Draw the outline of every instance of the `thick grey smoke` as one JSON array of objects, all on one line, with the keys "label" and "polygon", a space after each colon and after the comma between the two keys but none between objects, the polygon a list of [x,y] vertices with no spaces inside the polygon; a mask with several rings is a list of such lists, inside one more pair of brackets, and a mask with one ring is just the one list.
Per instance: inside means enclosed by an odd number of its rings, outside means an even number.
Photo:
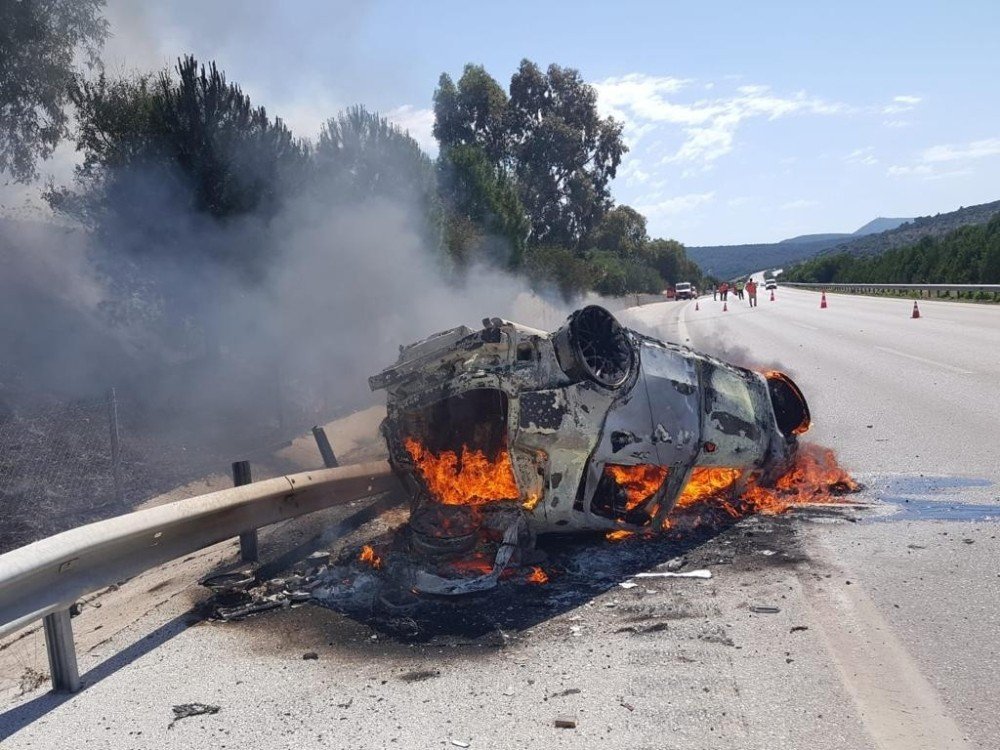
[{"label": "thick grey smoke", "polygon": [[41,222],[1,219],[0,224],[0,390],[0,410],[7,411],[11,406],[47,397],[65,398],[83,395],[97,384],[113,379],[113,363],[124,359],[123,340],[108,329],[99,309],[107,293],[87,261],[88,236],[84,232]]},{"label": "thick grey smoke", "polygon": [[[349,201],[307,190],[267,223],[255,216],[222,225],[193,214],[161,188],[158,174],[142,176],[150,184],[131,193],[144,196],[143,212],[155,218],[155,228],[123,226],[102,234],[38,224],[6,224],[3,229],[3,292],[0,346],[6,354],[0,396],[9,410],[36,399],[98,396],[112,385],[136,409],[142,409],[151,430],[188,435],[185,442],[223,449],[235,442],[253,443],[253,436],[278,421],[289,435],[315,421],[370,403],[366,377],[395,361],[398,346],[461,323],[476,326],[483,317],[501,316],[551,329],[569,309],[553,293],[551,302],[529,292],[526,281],[489,267],[475,267],[457,280],[447,278],[427,240],[422,212],[401,200],[372,199]],[[205,254],[233,256],[252,251],[268,256],[263,275],[249,276],[224,265],[204,262]],[[123,301],[98,270],[132,268],[141,288]],[[170,251],[157,261],[135,250],[145,241],[152,243],[162,228],[171,228]],[[159,294],[174,299],[174,312],[165,316],[158,307]],[[142,294],[144,276],[156,293]]]},{"label": "thick grey smoke", "polygon": [[[0,221],[0,413],[38,402],[99,396],[113,385],[123,400],[142,410],[149,429],[197,434],[216,446],[233,441],[234,433],[256,434],[262,425],[277,422],[296,430],[309,415],[319,419],[368,402],[367,377],[395,360],[398,346],[458,324],[477,325],[483,317],[502,316],[547,328],[556,327],[569,308],[553,292],[550,303],[528,292],[527,282],[491,268],[473,268],[456,281],[441,266],[418,195],[392,201],[328,194],[316,185],[287,200],[279,214],[266,219],[253,215],[221,224],[190,210],[175,181],[153,172],[139,176],[126,197],[132,216],[145,219],[105,225],[101,233],[67,229],[45,222]],[[310,92],[310,70],[330,61],[306,58],[286,42],[302,18],[264,3],[224,3],[214,10],[194,2],[136,9],[133,3],[115,0],[107,8],[113,31],[103,56],[111,77],[135,69],[160,69],[185,50],[219,62],[239,81],[242,61],[275,51],[295,59],[302,76],[249,82],[248,90],[258,89],[292,102]],[[333,97],[364,101],[363,92],[379,95],[373,77],[386,73],[369,65],[363,75],[355,69],[362,61],[351,38],[366,10],[357,2],[325,4],[317,23],[333,15],[337,68],[343,72]],[[206,262],[205,257],[236,258],[251,251],[269,259],[253,275],[244,272],[249,263]],[[69,158],[55,183],[68,183]]]}]

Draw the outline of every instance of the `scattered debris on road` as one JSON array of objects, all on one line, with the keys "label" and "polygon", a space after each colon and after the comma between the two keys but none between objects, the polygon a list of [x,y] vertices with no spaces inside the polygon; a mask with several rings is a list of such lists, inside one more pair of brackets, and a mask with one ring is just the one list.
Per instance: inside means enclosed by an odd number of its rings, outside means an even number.
[{"label": "scattered debris on road", "polygon": [[555,717],[554,726],[558,728],[574,729],[577,725],[576,717],[566,714],[562,714]]},{"label": "scattered debris on road", "polygon": [[402,681],[408,683],[419,682],[438,677],[441,675],[440,670],[418,670],[404,673],[398,678]]},{"label": "scattered debris on road", "polygon": [[219,705],[196,703],[187,703],[173,706],[174,717],[167,728],[171,729],[175,723],[183,719],[203,715],[215,715],[221,710]]},{"label": "scattered debris on road", "polygon": [[713,578],[710,570],[702,569],[684,572],[660,571],[639,572],[633,577],[638,578],[684,578],[707,579]]},{"label": "scattered debris on road", "polygon": [[578,688],[570,688],[553,694],[548,697],[552,698],[565,697],[571,695],[580,694],[582,691]]},{"label": "scattered debris on road", "polygon": [[24,669],[19,682],[19,691],[18,695],[22,696],[35,691],[39,687],[47,682],[49,678],[48,674],[29,666]]}]

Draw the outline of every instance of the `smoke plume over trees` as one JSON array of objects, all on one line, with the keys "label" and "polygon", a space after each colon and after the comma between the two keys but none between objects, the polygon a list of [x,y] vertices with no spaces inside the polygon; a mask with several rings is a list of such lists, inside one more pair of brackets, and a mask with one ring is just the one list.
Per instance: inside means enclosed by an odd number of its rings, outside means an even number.
[{"label": "smoke plume over trees", "polygon": [[[5,378],[64,395],[91,394],[113,384],[174,416],[178,402],[212,417],[246,408],[232,386],[237,380],[248,394],[301,393],[313,403],[355,399],[364,391],[365,376],[388,362],[396,345],[440,328],[496,314],[515,316],[516,302],[529,287],[563,303],[581,292],[659,291],[666,283],[697,274],[677,242],[649,239],[642,215],[611,200],[610,184],[626,150],[619,122],[598,116],[595,93],[574,69],[523,62],[505,91],[482,67],[469,65],[456,85],[444,74],[435,95],[437,160],[430,159],[408,133],[361,105],[332,114],[312,142],[256,103],[213,62],[184,56],[170,69],[109,75],[100,66],[96,55],[107,30],[98,0],[70,5],[52,0],[27,0],[2,42],[28,56],[5,61],[4,75],[31,58],[25,40],[51,38],[41,49],[55,59],[34,99],[3,105],[22,127],[3,130],[3,171],[26,180],[71,124],[79,161],[70,184],[48,185],[44,198],[67,229],[3,225],[7,255],[28,269],[28,247],[46,247],[34,257],[71,259],[51,287],[63,295],[57,304],[45,301],[47,283],[37,278],[19,308],[40,311],[36,321],[7,327],[3,343],[24,356],[6,367],[25,371]],[[72,346],[33,333],[78,330],[85,327]],[[31,126],[25,108],[46,119],[51,129]],[[73,58],[93,62],[93,72],[73,68]]]}]

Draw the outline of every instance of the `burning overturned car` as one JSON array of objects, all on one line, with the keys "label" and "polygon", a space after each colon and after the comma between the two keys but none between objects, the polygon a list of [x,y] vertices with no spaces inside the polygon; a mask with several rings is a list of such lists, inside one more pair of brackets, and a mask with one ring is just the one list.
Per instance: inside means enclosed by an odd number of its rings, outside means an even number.
[{"label": "burning overturned car", "polygon": [[799,435],[810,427],[810,413],[801,391],[787,375],[775,371],[760,373],[737,367],[679,345],[661,342],[626,329],[606,309],[591,305],[571,314],[565,325],[552,334],[493,317],[477,332],[462,325],[401,349],[398,362],[370,379],[371,388],[387,392],[387,416],[381,427],[393,465],[412,498],[408,532],[410,550],[423,562],[412,576],[412,591],[450,596],[493,588],[508,565],[519,564],[539,533],[593,530],[619,534],[660,532],[671,527],[671,512],[713,494],[766,506],[773,493],[767,489],[794,481]]}]

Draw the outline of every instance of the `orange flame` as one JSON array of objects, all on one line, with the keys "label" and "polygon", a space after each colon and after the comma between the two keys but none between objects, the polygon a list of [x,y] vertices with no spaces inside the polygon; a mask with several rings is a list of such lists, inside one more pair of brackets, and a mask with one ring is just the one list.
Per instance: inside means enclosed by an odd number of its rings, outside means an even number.
[{"label": "orange flame", "polygon": [[630,537],[634,535],[634,532],[626,530],[616,530],[605,533],[606,540],[616,542]]},{"label": "orange flame", "polygon": [[436,456],[415,439],[407,437],[403,443],[430,492],[437,501],[450,505],[480,504],[519,497],[519,491],[515,480],[509,451],[505,447],[499,451],[495,460],[490,461],[484,453],[463,447],[458,451],[444,451]]},{"label": "orange flame", "polygon": [[651,464],[643,464],[631,466],[611,464],[607,464],[604,468],[605,475],[611,476],[618,485],[624,490],[626,498],[626,511],[630,511],[642,504],[660,489],[668,473],[668,468]]},{"label": "orange flame", "polygon": [[535,494],[533,494],[528,496],[522,504],[522,507],[527,511],[531,512],[538,504],[542,496]]},{"label": "orange flame", "polygon": [[861,488],[838,463],[832,450],[809,444],[800,446],[791,468],[777,480],[773,489],[762,487],[752,483],[742,498],[750,507],[751,511],[766,514],[780,514],[796,503],[829,503],[838,502],[839,496],[847,492],[856,492]]},{"label": "orange flame", "polygon": [[378,569],[381,567],[381,559],[370,545],[364,545],[359,556],[359,560],[364,563],[371,565],[373,568]]},{"label": "orange flame", "polygon": [[732,491],[743,473],[741,469],[721,467],[697,467],[693,469],[689,480],[675,505],[675,509],[684,509],[710,501],[735,518],[751,513],[780,514],[796,503],[835,503],[843,493],[858,491],[859,486],[837,462],[833,451],[810,444],[804,444],[799,447],[791,467],[770,487],[760,486],[752,474],[741,495],[737,499]]},{"label": "orange flame", "polygon": [[688,481],[676,502],[674,508],[685,508],[711,498],[716,498],[723,494],[733,486],[740,476],[740,469],[721,467],[695,467],[692,471]]},{"label": "orange flame", "polygon": [[543,569],[537,566],[534,566],[530,574],[526,578],[527,583],[539,584],[546,584],[550,579]]},{"label": "orange flame", "polygon": [[472,556],[450,562],[448,567],[459,573],[468,574],[474,574],[478,576],[487,575],[493,571],[494,564],[481,553],[477,553]]}]

